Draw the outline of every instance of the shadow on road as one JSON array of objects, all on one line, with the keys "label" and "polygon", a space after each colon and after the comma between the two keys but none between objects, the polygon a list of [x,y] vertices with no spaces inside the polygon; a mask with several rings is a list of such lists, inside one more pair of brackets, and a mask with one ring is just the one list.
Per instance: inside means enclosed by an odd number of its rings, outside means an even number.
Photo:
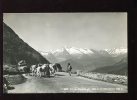
[{"label": "shadow on road", "polygon": [[38,78],[54,78],[56,76],[52,76],[48,77],[46,76],[42,76]]},{"label": "shadow on road", "polygon": [[56,74],[54,75],[59,76],[64,76],[66,75]]}]

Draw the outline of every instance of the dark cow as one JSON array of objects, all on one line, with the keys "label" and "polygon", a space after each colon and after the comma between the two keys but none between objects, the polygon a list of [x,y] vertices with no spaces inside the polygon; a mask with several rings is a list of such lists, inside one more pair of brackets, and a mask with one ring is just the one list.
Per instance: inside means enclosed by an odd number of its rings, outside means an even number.
[{"label": "dark cow", "polygon": [[55,63],[57,71],[60,72],[62,71],[62,67],[61,66],[59,63]]}]

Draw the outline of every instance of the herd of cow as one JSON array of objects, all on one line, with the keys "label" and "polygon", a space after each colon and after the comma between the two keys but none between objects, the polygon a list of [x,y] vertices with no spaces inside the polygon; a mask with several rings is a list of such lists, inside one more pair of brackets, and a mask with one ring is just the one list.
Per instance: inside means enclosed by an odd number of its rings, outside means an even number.
[{"label": "herd of cow", "polygon": [[[29,73],[33,76],[40,77],[44,76],[45,77],[55,76],[55,74],[58,70],[58,72],[62,71],[62,68],[60,64],[58,63],[54,63],[56,64],[41,64],[31,65],[29,71]],[[24,70],[26,69],[23,67],[19,67],[20,72],[21,71],[22,71],[26,72]]]}]

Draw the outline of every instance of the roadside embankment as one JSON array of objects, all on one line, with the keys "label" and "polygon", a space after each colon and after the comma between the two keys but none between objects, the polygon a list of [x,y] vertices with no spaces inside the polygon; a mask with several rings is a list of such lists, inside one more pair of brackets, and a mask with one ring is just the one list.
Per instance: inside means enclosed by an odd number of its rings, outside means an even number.
[{"label": "roadside embankment", "polygon": [[118,84],[127,85],[127,76],[118,75],[110,74],[103,73],[89,72],[85,72],[78,70],[77,71],[77,75],[80,76],[91,79],[99,80],[107,82],[114,83]]},{"label": "roadside embankment", "polygon": [[16,66],[10,65],[4,65],[3,68],[3,77],[4,77],[9,81],[11,85],[20,84],[26,81],[26,79],[19,71]]}]

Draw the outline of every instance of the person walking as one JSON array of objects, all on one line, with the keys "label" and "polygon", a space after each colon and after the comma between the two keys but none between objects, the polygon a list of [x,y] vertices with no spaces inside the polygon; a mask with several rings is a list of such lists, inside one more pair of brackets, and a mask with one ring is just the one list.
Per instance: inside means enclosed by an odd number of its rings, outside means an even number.
[{"label": "person walking", "polygon": [[71,77],[71,75],[72,65],[71,67],[70,63],[68,63],[67,67],[67,71]]}]

